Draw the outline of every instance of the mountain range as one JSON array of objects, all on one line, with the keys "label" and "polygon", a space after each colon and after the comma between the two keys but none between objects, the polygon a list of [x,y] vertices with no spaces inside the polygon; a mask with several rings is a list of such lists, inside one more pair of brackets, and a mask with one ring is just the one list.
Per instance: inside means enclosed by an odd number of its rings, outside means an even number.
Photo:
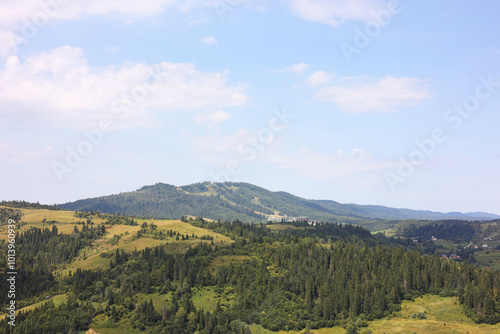
[{"label": "mountain range", "polygon": [[409,219],[424,220],[439,220],[448,219],[471,220],[484,220],[499,219],[499,215],[481,212],[462,213],[458,212],[444,213],[429,211],[394,208],[374,205],[343,204],[330,200],[315,200],[305,199],[282,191],[274,192],[251,184],[226,182],[222,183],[203,182],[179,187],[172,185],[160,183],[143,187],[135,191],[93,198],[84,199],[73,202],[57,205],[64,209],[79,211],[95,211],[139,217],[164,218],[179,218],[184,215],[195,216],[200,216],[211,219],[232,220],[238,219],[245,222],[257,222],[266,221],[271,218],[275,220],[286,219],[293,217],[306,217],[311,220],[353,223],[367,226],[373,228],[379,220],[405,220]]}]

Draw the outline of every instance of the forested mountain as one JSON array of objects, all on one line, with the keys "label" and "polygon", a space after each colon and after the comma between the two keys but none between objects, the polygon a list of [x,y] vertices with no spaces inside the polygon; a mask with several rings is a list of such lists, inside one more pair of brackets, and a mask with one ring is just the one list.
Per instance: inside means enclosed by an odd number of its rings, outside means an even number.
[{"label": "forested mountain", "polygon": [[201,216],[213,219],[229,220],[238,219],[248,222],[252,221],[256,222],[266,220],[268,214],[292,217],[307,217],[313,220],[356,223],[367,226],[377,222],[367,222],[362,219],[443,219],[484,220],[500,218],[498,215],[483,213],[466,214],[458,213],[443,213],[405,209],[398,209],[381,206],[348,204],[343,204],[329,200],[309,200],[284,192],[273,192],[257,186],[246,183],[215,183],[205,182],[180,187],[159,183],[155,185],[143,187],[135,191],[113,195],[87,199],[59,205],[61,208],[80,211],[93,210],[109,213],[158,218],[178,218],[184,215]]}]

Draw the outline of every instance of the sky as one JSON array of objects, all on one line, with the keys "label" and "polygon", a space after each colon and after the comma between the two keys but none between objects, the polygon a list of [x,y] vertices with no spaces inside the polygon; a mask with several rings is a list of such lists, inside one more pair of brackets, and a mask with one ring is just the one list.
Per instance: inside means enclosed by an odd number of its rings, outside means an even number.
[{"label": "sky", "polygon": [[308,199],[329,199],[344,203],[372,204],[447,212],[483,211],[500,214],[500,41],[499,3],[492,1],[445,0],[441,1],[331,0],[230,0],[210,1],[188,0],[24,0],[1,0],[0,5],[0,200],[23,200],[51,204],[124,192],[160,182],[179,186],[199,182],[248,182],[273,191],[285,191]]}]

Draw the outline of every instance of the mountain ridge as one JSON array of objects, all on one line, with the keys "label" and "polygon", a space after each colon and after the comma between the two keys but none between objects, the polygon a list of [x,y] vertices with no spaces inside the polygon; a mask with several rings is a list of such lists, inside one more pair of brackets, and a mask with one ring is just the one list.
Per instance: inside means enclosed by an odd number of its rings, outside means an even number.
[{"label": "mountain ridge", "polygon": [[427,220],[453,219],[466,220],[482,220],[499,219],[499,215],[481,212],[457,213],[444,213],[425,210],[416,210],[375,205],[344,204],[331,200],[315,200],[307,199],[282,191],[272,191],[249,183],[235,182],[214,183],[210,181],[179,186],[162,183],[143,186],[137,190],[118,194],[78,200],[58,205],[62,208],[78,211],[88,211],[92,210],[108,213],[157,218],[178,218],[184,215],[201,216],[212,219],[231,220],[237,219],[248,222],[259,222],[268,220],[270,216],[285,217],[307,217],[312,220],[317,220],[341,222],[352,222],[356,220],[404,220],[408,219]]}]

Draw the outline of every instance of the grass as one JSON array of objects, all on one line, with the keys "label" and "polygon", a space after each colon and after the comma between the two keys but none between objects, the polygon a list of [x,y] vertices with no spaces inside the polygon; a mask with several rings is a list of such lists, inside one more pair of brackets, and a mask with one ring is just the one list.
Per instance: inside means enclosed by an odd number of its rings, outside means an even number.
[{"label": "grass", "polygon": [[199,237],[203,235],[208,235],[214,237],[214,243],[232,243],[233,241],[228,237],[210,230],[194,226],[188,223],[181,222],[180,220],[168,220],[164,221],[153,221],[160,229],[167,230],[171,229],[175,232],[179,232],[181,234],[188,234],[190,237],[193,233]]},{"label": "grass", "polygon": [[[445,298],[433,295],[426,295],[413,301],[404,301],[402,305],[402,311],[395,316],[389,319],[381,319],[370,322],[368,328],[374,334],[414,334],[412,333],[423,334],[429,333],[436,334],[493,334],[500,333],[500,323],[495,325],[481,324],[476,324],[470,319],[466,317],[462,308],[458,302],[458,298],[454,297],[447,297]],[[290,331],[273,332],[265,329],[260,325],[254,324],[250,326],[253,334],[262,334],[281,333],[298,334],[302,332]],[[347,331],[340,327],[313,329],[314,334],[343,334]],[[422,320],[416,320],[412,319],[412,314],[426,311],[426,319]]]},{"label": "grass", "polygon": [[96,317],[93,320],[91,327],[94,331],[100,334],[121,334],[125,333],[130,334],[136,334],[143,333],[145,332],[138,329],[133,329],[129,324],[123,323],[130,321],[127,319],[116,324],[111,321],[107,320],[107,316],[101,314]]},{"label": "grass", "polygon": [[292,225],[282,224],[270,224],[265,226],[272,230],[281,230],[292,229],[296,229],[298,228]]},{"label": "grass", "polygon": [[[187,240],[175,240],[175,238],[170,238],[162,240],[145,237],[133,240],[134,236],[141,226],[120,225],[106,225],[107,234],[85,250],[80,252],[79,257],[72,263],[67,265],[65,269],[58,271],[62,275],[67,275],[70,271],[75,272],[77,268],[85,269],[87,270],[108,267],[112,258],[104,258],[99,255],[102,253],[114,252],[117,248],[130,253],[136,249],[139,251],[147,247],[151,248],[162,245],[165,247],[166,252],[172,253],[185,252],[189,247],[197,245],[201,242],[210,244],[211,240],[201,240],[198,238],[191,238]],[[199,237],[206,235],[212,236],[215,244],[229,244],[233,242],[230,238],[207,229],[196,227],[178,220],[163,220],[159,221],[151,220],[141,220],[139,224],[140,225],[144,222],[157,224],[159,229],[168,230],[172,230],[181,234],[191,236],[193,233]],[[58,228],[68,232],[73,230],[75,224],[63,224]],[[108,241],[116,235],[122,236],[119,242],[113,245]],[[42,223],[33,224],[40,228]]]},{"label": "grass", "polygon": [[[15,209],[20,211],[24,214],[19,222],[24,224],[18,231],[22,233],[28,230],[32,227],[47,228],[51,230],[54,224],[58,229],[59,233],[66,234],[72,234],[76,223],[80,221],[86,221],[86,218],[79,218],[74,216],[75,211],[38,209],[28,208]],[[0,239],[7,239],[7,234],[5,233],[7,226],[5,225],[0,228]],[[94,224],[100,224],[106,220],[94,217],[92,217]],[[57,224],[41,223],[44,218],[47,222],[53,221],[57,221]],[[76,225],[81,231],[81,225]]]},{"label": "grass", "polygon": [[76,269],[79,268],[86,270],[88,270],[100,268],[104,268],[109,266],[111,259],[112,258],[104,258],[98,255],[94,255],[94,256],[88,258],[84,260],[77,261],[70,265],[66,266],[66,268],[60,272],[63,276],[69,273],[69,271],[76,272]]},{"label": "grass", "polygon": [[488,249],[490,250],[475,251],[474,255],[479,264],[482,266],[498,269],[500,269],[500,250],[494,249]]},{"label": "grass", "polygon": [[[252,324],[250,327],[252,334],[278,334],[276,333],[283,334],[299,334],[305,332],[305,330],[297,331],[280,331],[276,332],[268,330],[264,328],[260,325]],[[317,329],[311,330],[312,333],[317,334],[345,334],[346,332],[345,328],[339,327],[335,327],[331,328],[327,328]]]},{"label": "grass", "polygon": [[214,259],[210,265],[210,269],[214,269],[217,267],[227,265],[233,263],[238,263],[246,261],[244,260],[249,260],[253,257],[245,255],[244,255],[223,255],[225,256],[220,256]]},{"label": "grass", "polygon": [[116,235],[124,234],[129,231],[129,234],[136,233],[140,228],[140,226],[120,225],[106,225],[106,231],[107,233],[105,237],[109,239]]},{"label": "grass", "polygon": [[162,309],[165,304],[168,308],[169,302],[171,299],[170,293],[165,295],[162,295],[158,293],[150,294],[145,294],[139,293],[141,294],[137,294],[138,299],[137,302],[139,303],[148,302],[151,300],[156,311],[161,314]]},{"label": "grass", "polygon": [[[445,298],[432,295],[427,295],[416,299],[414,302],[406,301],[402,303],[402,310],[395,318],[377,320],[370,323],[368,328],[375,334],[380,334],[384,333],[389,334],[397,333],[406,334],[420,333],[449,334],[455,333],[460,334],[470,333],[479,334],[492,334],[500,332],[500,324],[495,325],[477,324],[465,316],[464,312],[456,297],[449,297]],[[411,314],[426,311],[426,319],[422,320],[415,320],[411,318]]]},{"label": "grass", "polygon": [[375,231],[370,232],[373,234],[381,233],[388,237],[397,235],[396,234],[397,230],[396,228],[389,228],[387,229],[386,229]]},{"label": "grass", "polygon": [[[16,226],[16,232],[22,233],[28,230],[32,227],[35,227],[43,229],[43,228],[47,228],[52,231],[52,226],[55,225],[58,229],[59,233],[65,234],[69,234],[73,233],[74,226],[79,226],[79,229],[81,229],[81,225],[69,224],[43,224],[39,222],[37,223],[29,223],[22,225],[20,229],[19,230]],[[8,226],[4,225],[0,227],[0,240],[4,239],[5,241],[8,237],[7,232],[7,227]]]},{"label": "grass", "polygon": [[[60,305],[67,300],[67,295],[65,294],[60,294],[62,295],[57,295],[52,297],[51,299],[54,303],[55,307]],[[19,312],[24,311],[29,311],[41,306],[47,302],[46,300],[39,302],[23,308],[16,310],[16,316]],[[5,318],[7,314],[4,314],[0,315],[0,320],[1,322]]]},{"label": "grass", "polygon": [[[23,214],[21,221],[28,223],[34,223],[41,222],[44,218],[48,221],[54,220],[63,223],[75,223],[79,221],[86,221],[86,218],[79,218],[74,216],[75,211],[57,210],[38,209],[26,208],[22,208],[18,210],[20,210]],[[105,220],[101,218],[96,218],[95,216],[91,218],[95,223],[100,224],[101,222],[105,222]]]},{"label": "grass", "polygon": [[196,308],[202,308],[207,311],[213,312],[216,308],[218,300],[219,300],[218,295],[211,287],[207,287],[200,289],[193,289],[192,300]]}]

